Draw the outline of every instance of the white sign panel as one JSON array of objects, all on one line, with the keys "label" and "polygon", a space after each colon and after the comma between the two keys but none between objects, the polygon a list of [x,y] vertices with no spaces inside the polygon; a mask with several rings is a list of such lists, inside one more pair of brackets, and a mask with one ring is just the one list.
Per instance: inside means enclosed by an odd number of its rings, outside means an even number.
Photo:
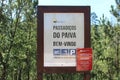
[{"label": "white sign panel", "polygon": [[76,65],[76,48],[83,48],[84,46],[84,13],[44,13],[44,67],[75,67]]}]

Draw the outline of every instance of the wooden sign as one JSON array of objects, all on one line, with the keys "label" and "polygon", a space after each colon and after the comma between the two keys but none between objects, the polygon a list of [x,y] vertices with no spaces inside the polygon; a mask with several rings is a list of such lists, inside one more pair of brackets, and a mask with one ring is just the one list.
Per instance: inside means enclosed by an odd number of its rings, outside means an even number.
[{"label": "wooden sign", "polygon": [[90,7],[88,6],[38,6],[38,10],[37,16],[38,20],[37,37],[37,65],[38,73],[47,72],[47,73],[51,73],[56,72],[54,73],[69,72],[76,72],[76,49],[79,48],[86,48],[90,47]]}]

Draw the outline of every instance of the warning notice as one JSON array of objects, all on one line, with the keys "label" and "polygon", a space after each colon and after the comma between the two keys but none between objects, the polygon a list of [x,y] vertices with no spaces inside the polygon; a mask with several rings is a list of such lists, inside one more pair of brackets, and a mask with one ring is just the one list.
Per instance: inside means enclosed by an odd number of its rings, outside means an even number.
[{"label": "warning notice", "polygon": [[78,48],[77,51],[76,60],[77,66],[76,67],[76,71],[88,71],[92,70],[92,49],[90,48]]}]

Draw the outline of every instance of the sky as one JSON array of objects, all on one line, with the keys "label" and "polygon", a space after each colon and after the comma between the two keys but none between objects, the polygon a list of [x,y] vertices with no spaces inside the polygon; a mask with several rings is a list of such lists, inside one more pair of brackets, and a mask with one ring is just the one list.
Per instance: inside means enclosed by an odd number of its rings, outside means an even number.
[{"label": "sky", "polygon": [[111,22],[113,17],[110,13],[111,7],[111,5],[114,5],[116,8],[115,0],[39,0],[39,5],[47,5],[45,6],[49,5],[50,7],[50,5],[55,6],[60,5],[58,6],[63,6],[61,5],[66,6],[91,6],[91,12],[95,12],[97,15],[99,20],[100,16],[101,18],[104,13],[105,17],[107,17]]}]

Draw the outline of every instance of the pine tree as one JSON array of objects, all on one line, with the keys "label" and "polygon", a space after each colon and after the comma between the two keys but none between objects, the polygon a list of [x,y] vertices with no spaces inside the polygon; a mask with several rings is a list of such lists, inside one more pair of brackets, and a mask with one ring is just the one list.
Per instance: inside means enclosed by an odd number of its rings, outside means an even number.
[{"label": "pine tree", "polygon": [[111,6],[111,10],[110,11],[112,15],[116,18],[119,23],[120,21],[120,0],[115,0],[117,6],[116,7],[115,9],[113,5]]}]

